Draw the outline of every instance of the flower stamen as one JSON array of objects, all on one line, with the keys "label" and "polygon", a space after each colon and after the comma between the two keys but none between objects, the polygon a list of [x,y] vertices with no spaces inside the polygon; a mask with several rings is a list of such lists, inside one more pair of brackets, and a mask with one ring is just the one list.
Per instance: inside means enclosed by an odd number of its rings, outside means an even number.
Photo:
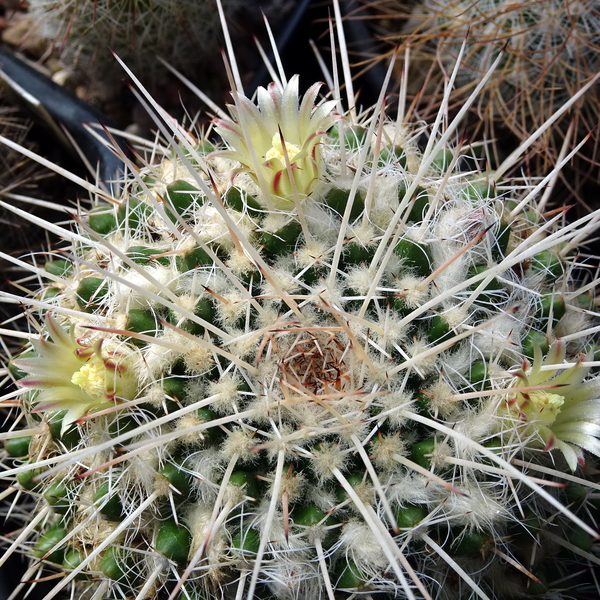
[{"label": "flower stamen", "polygon": [[[273,159],[279,160],[283,164],[285,164],[285,158],[283,153],[283,149],[281,141],[281,136],[277,133],[273,136],[272,141],[273,147],[266,152],[265,158],[269,161]],[[286,141],[284,141],[285,149],[287,154],[291,164],[301,152],[301,148]]]}]

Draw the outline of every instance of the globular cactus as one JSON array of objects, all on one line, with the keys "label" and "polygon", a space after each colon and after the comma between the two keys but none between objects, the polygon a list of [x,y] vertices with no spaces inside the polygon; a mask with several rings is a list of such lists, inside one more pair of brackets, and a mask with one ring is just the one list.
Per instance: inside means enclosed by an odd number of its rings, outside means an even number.
[{"label": "globular cactus", "polygon": [[469,148],[451,145],[459,121],[442,128],[443,114],[433,125],[387,120],[380,104],[365,113],[341,113],[338,89],[331,100],[318,100],[319,84],[300,97],[296,76],[257,91],[257,105],[236,89],[230,115],[216,118],[217,143],[159,119],[165,140],[155,148],[162,160],[132,173],[118,199],[88,186],[99,198],[68,227],[46,225],[69,245],[41,267],[31,264],[30,296],[4,294],[4,300],[22,303],[32,327],[27,347],[8,366],[19,387],[3,400],[17,411],[14,427],[2,435],[10,514],[22,521],[5,556],[19,551],[32,559],[24,582],[60,574],[46,598],[204,599],[477,598],[571,597],[568,589],[589,584],[585,574],[593,563],[598,510],[594,457],[600,453],[600,380],[594,376],[595,285],[576,249],[596,227],[598,213],[566,225],[563,211],[541,215],[536,200],[548,181],[502,180],[501,173],[480,172]]}]

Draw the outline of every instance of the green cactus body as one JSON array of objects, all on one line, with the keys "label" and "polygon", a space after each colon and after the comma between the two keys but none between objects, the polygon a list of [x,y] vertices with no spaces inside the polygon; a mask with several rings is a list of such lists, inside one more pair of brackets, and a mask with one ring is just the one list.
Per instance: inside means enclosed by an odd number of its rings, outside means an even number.
[{"label": "green cactus body", "polygon": [[[517,179],[473,195],[478,175],[461,173],[459,160],[448,175],[454,151],[435,127],[428,130],[429,146],[418,147],[424,128],[384,121],[380,161],[371,117],[333,116],[333,102],[316,102],[318,86],[299,99],[297,78],[258,92],[258,109],[239,93],[236,120],[218,119],[216,129],[226,141],[209,154],[184,141],[162,165],[147,167],[112,209],[93,207],[73,243],[67,263],[61,265],[60,294],[33,304],[46,313],[41,333],[13,364],[20,374],[22,432],[6,438],[6,473],[20,494],[33,494],[42,520],[27,533],[26,553],[66,570],[54,589],[68,597],[89,598],[100,585],[106,598],[185,598],[307,599],[352,597],[415,598],[526,598],[532,580],[514,568],[551,571],[527,551],[535,539],[575,539],[573,531],[586,533],[586,559],[593,541],[586,497],[570,510],[539,479],[562,482],[565,473],[586,490],[598,488],[579,468],[587,453],[598,454],[599,387],[582,355],[592,338],[593,317],[580,306],[567,249],[592,220],[562,227],[541,217],[535,226],[507,207],[507,199],[520,201],[531,189]],[[166,174],[177,172],[177,193],[193,190],[193,200],[164,200],[176,188]],[[535,530],[524,526],[523,509],[537,517]],[[347,144],[339,128],[360,132]]]}]

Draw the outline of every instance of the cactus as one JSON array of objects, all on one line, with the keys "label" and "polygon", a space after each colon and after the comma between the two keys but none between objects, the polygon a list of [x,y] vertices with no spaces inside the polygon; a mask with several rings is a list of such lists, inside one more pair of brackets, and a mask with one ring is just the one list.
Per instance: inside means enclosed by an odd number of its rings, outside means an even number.
[{"label": "cactus", "polygon": [[337,87],[331,100],[318,100],[319,84],[300,97],[297,76],[258,90],[257,105],[236,88],[230,114],[216,118],[217,143],[158,118],[166,142],[155,148],[162,160],[131,172],[118,199],[88,184],[95,199],[70,228],[46,224],[70,246],[29,271],[42,285],[32,296],[4,294],[2,299],[26,305],[32,333],[17,333],[30,341],[7,366],[19,388],[3,399],[18,412],[11,430],[2,434],[10,513],[23,521],[4,557],[18,551],[32,558],[24,583],[59,572],[48,598],[265,599],[370,598],[521,598],[545,593],[563,598],[593,562],[598,508],[593,462],[600,453],[600,381],[594,374],[594,283],[576,249],[596,227],[598,213],[567,225],[563,211],[541,215],[536,200],[552,174],[537,181],[501,178],[509,163],[492,173],[480,171],[469,147],[452,145],[460,119],[443,127],[443,113],[433,125],[387,120],[381,102],[365,113],[341,112]]}]

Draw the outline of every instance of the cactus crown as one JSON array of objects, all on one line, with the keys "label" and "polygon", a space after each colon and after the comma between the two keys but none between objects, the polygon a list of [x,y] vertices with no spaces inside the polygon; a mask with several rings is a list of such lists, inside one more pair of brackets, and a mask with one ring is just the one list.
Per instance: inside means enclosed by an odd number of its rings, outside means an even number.
[{"label": "cactus crown", "polygon": [[[47,599],[71,588],[75,597],[329,599],[360,594],[407,598],[510,598],[526,596],[542,585],[559,594],[561,584],[546,580],[546,562],[554,558],[561,578],[566,564],[559,548],[590,556],[581,546],[595,535],[587,513],[589,490],[599,488],[578,469],[586,453],[599,455],[597,381],[593,375],[593,284],[573,285],[579,263],[573,249],[595,224],[595,215],[567,225],[562,213],[545,215],[536,210],[536,193],[544,186],[479,171],[473,150],[448,143],[459,121],[440,131],[441,118],[433,126],[388,121],[379,105],[357,117],[332,114],[332,101],[318,103],[315,85],[300,101],[296,78],[259,92],[258,108],[237,91],[231,119],[216,122],[225,144],[199,139],[173,124],[162,160],[133,173],[122,195],[80,214],[76,233],[61,229],[72,249],[45,267],[49,280],[34,297],[17,299],[46,316],[40,332],[10,368],[21,387],[15,430],[4,435],[12,494],[31,493],[39,508],[19,535],[18,546],[33,559],[26,580],[46,566],[64,572]],[[542,486],[557,481],[581,486],[583,499],[577,505]],[[541,558],[530,552],[530,539],[552,540],[557,550]],[[575,530],[580,543],[565,541]]]}]

